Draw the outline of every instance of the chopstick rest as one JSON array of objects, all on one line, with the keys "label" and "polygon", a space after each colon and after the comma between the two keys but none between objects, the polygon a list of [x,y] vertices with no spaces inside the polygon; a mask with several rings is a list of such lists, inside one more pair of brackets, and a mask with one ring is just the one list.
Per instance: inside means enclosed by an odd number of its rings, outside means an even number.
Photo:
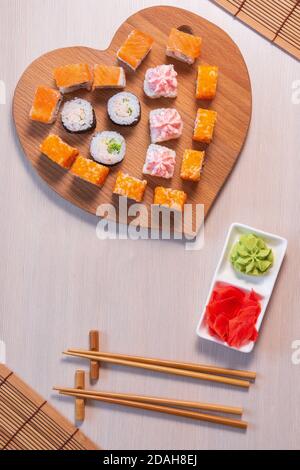
[{"label": "chopstick rest", "polygon": [[[99,331],[95,330],[91,330],[89,333],[89,347],[91,352],[98,352],[99,350]],[[100,362],[95,360],[91,360],[90,363],[90,380],[91,382],[99,380],[99,376]]]},{"label": "chopstick rest", "polygon": [[[81,421],[80,422],[84,421],[85,415],[85,401],[84,396],[80,398],[76,396],[75,401],[75,421],[77,422]],[[85,386],[85,374],[83,370],[82,370],[77,369],[75,373],[75,388],[79,391],[84,390]]]}]

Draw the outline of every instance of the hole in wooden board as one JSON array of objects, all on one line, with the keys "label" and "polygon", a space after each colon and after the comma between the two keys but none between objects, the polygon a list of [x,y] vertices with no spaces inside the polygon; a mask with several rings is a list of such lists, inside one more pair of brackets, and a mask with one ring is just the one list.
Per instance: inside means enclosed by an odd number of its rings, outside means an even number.
[{"label": "hole in wooden board", "polygon": [[182,25],[177,28],[178,30],[186,33],[194,35],[192,34],[194,34],[192,28],[190,26],[186,25]]}]

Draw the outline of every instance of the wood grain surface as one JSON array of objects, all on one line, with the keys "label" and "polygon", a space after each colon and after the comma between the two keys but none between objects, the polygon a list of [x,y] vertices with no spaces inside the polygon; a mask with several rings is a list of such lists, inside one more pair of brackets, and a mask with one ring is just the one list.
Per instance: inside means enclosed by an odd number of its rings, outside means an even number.
[{"label": "wood grain surface", "polygon": [[[203,204],[206,215],[236,162],[247,134],[251,113],[251,87],[248,72],[242,56],[236,45],[224,31],[206,20],[185,10],[172,7],[152,7],[134,14],[123,23],[114,36],[109,48],[104,51],[83,47],[62,48],[45,54],[30,65],[22,76],[17,86],[14,99],[13,112],[18,135],[25,154],[39,174],[54,190],[67,200],[96,215],[97,207],[103,203],[112,203],[118,210],[117,197],[112,195],[117,172],[121,169],[138,178],[143,178],[142,169],[149,142],[149,113],[152,109],[164,107],[176,107],[185,123],[182,137],[166,144],[177,152],[177,161],[174,177],[170,180],[154,177],[144,177],[148,182],[144,200],[150,216],[150,206],[153,201],[153,189],[160,185],[184,190],[188,195],[188,203]],[[136,72],[128,72],[126,90],[134,93],[141,102],[141,120],[137,126],[127,128],[112,125],[107,115],[107,101],[117,90],[77,91],[65,98],[79,96],[91,101],[97,116],[97,130],[114,130],[123,134],[127,144],[127,154],[122,164],[112,168],[102,190],[75,177],[40,154],[39,146],[41,142],[50,132],[59,134],[64,140],[79,149],[82,155],[88,157],[91,134],[71,135],[64,130],[59,118],[53,126],[30,121],[28,117],[35,89],[40,84],[53,86],[53,69],[58,66],[74,63],[84,62],[91,66],[96,63],[116,64],[116,52],[134,27],[152,35],[155,41],[151,52]],[[201,62],[219,65],[220,72],[217,95],[212,102],[195,99],[196,62],[193,67],[165,57],[165,49],[171,26],[178,27],[184,25],[190,27],[193,33],[202,37],[203,41]],[[174,63],[178,76],[178,96],[175,100],[169,99],[149,99],[143,93],[143,83],[146,69],[164,63]],[[217,111],[218,117],[213,141],[209,146],[192,142],[194,122],[198,107],[207,107]],[[191,148],[206,149],[205,166],[199,183],[183,181],[180,177],[180,168],[184,149]],[[143,222],[143,226],[152,226],[150,217]],[[195,222],[196,211],[194,209],[193,230],[197,229]]]},{"label": "wood grain surface", "polygon": [[[74,420],[74,399],[58,397],[52,391],[53,385],[73,386],[75,369],[83,367],[88,374],[88,364],[79,360],[62,359],[61,352],[68,347],[89,348],[88,331],[95,328],[101,331],[101,350],[190,362],[197,362],[258,371],[255,385],[247,391],[115,366],[103,366],[95,389],[243,406],[249,427],[246,433],[146,412],[101,404],[87,404],[82,431],[103,449],[299,449],[300,421],[299,395],[300,383],[300,366],[292,363],[292,342],[300,339],[299,241],[300,229],[299,184],[300,106],[297,102],[296,87],[300,77],[299,63],[208,0],[111,0],[107,2],[91,0],[0,0],[0,79],[6,85],[6,104],[0,104],[1,163],[0,168],[0,218],[1,222],[0,265],[0,339],[6,343],[6,359],[8,366],[70,420]],[[18,81],[28,64],[49,51],[78,44],[101,50],[108,48],[114,33],[125,20],[136,11],[159,3],[181,6],[213,22],[231,35],[245,58],[251,78],[253,102],[252,118],[248,136],[241,155],[205,223],[205,244],[201,251],[187,251],[183,242],[160,240],[98,240],[95,217],[61,198],[38,176],[19,145],[11,115],[13,94]],[[195,331],[222,248],[227,230],[232,222],[241,222],[288,238],[288,250],[260,331],[260,337],[252,354],[242,355],[197,338]]]}]

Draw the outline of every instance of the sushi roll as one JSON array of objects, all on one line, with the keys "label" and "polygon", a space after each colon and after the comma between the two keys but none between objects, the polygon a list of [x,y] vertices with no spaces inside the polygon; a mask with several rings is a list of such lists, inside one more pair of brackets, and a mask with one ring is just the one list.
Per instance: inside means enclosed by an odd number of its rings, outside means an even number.
[{"label": "sushi roll", "polygon": [[99,164],[89,159],[83,157],[79,155],[76,159],[71,168],[70,171],[73,175],[86,181],[91,184],[101,187],[104,183],[106,179],[110,169],[105,166]]},{"label": "sushi roll", "polygon": [[173,177],[174,173],[175,166],[176,160],[176,155],[175,151],[164,146],[159,145],[155,144],[150,144],[147,151],[146,156],[145,162],[143,168],[143,174],[160,177],[168,179]]},{"label": "sushi roll", "polygon": [[93,78],[91,70],[88,64],[82,63],[80,64],[71,64],[55,68],[54,71],[54,79],[59,90],[63,94],[72,92],[82,88],[84,88],[90,91],[92,87]]},{"label": "sushi roll", "polygon": [[66,169],[70,168],[79,154],[79,150],[71,146],[65,142],[58,136],[54,134],[49,134],[43,141],[40,145],[40,151],[51,160],[58,165]]},{"label": "sushi roll", "polygon": [[38,86],[35,92],[33,103],[31,108],[29,116],[31,120],[41,122],[47,124],[52,124],[56,119],[62,99],[62,95],[59,91],[43,86]]},{"label": "sushi roll", "polygon": [[124,43],[117,52],[117,56],[120,61],[128,66],[131,70],[135,71],[150,51],[154,42],[153,38],[149,35],[141,31],[134,29],[129,35]]},{"label": "sushi roll", "polygon": [[165,97],[166,98],[175,98],[177,95],[177,73],[174,69],[174,64],[163,64],[153,68],[149,68],[146,72],[144,83],[144,91],[147,96],[154,99],[155,98]]},{"label": "sushi roll", "polygon": [[214,129],[217,118],[217,112],[210,109],[205,109],[199,108],[197,111],[194,127],[193,140],[196,141],[208,144],[212,141],[213,137]]},{"label": "sushi roll", "polygon": [[204,162],[205,152],[192,149],[186,149],[183,156],[181,168],[180,177],[185,180],[196,182],[200,180],[201,172],[202,167]]},{"label": "sushi roll", "polygon": [[138,98],[134,94],[127,92],[121,92],[112,96],[108,101],[108,114],[111,121],[118,125],[127,126],[132,126],[137,124],[140,119],[141,109],[140,104]]},{"label": "sushi roll", "polygon": [[141,180],[126,173],[119,171],[116,178],[115,185],[113,190],[113,194],[125,197],[129,199],[140,203],[143,199],[147,184],[147,180]]},{"label": "sushi roll", "polygon": [[202,40],[201,37],[195,36],[191,34],[181,31],[175,28],[172,28],[168,39],[166,51],[166,55],[173,58],[186,63],[190,65],[200,56]]},{"label": "sushi roll", "polygon": [[198,70],[196,86],[196,98],[203,100],[211,100],[215,97],[217,88],[218,74],[218,66],[203,65],[198,66]]},{"label": "sushi roll", "polygon": [[183,191],[170,188],[162,187],[156,187],[154,190],[154,199],[153,204],[175,210],[179,211],[183,211],[187,198],[187,194]]},{"label": "sushi roll", "polygon": [[90,153],[94,160],[103,165],[110,166],[116,165],[121,162],[124,158],[126,150],[126,145],[124,137],[118,133],[113,131],[103,131],[95,134],[92,139],[90,147]]},{"label": "sushi roll", "polygon": [[126,79],[123,67],[102,65],[96,64],[94,67],[94,75],[93,90],[97,89],[112,88],[125,88],[126,84]]},{"label": "sushi roll", "polygon": [[68,132],[73,133],[82,133],[90,131],[95,129],[96,125],[96,118],[94,110],[91,104],[87,101],[83,99],[79,98],[74,98],[64,104],[61,114],[61,121],[63,126]]},{"label": "sushi roll", "polygon": [[150,128],[151,143],[156,143],[170,140],[179,138],[181,136],[183,128],[183,122],[181,117],[178,111],[174,108],[159,108],[151,111],[149,116]]}]

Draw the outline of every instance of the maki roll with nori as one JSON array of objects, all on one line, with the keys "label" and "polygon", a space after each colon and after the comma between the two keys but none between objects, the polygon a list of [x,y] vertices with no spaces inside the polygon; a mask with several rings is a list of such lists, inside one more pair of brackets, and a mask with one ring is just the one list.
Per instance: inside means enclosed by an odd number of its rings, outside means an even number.
[{"label": "maki roll with nori", "polygon": [[83,99],[79,98],[74,98],[64,104],[61,114],[61,119],[63,127],[70,133],[82,133],[90,131],[95,129],[96,125],[96,118],[94,110],[91,104],[87,101]]},{"label": "maki roll with nori", "polygon": [[114,95],[109,99],[108,104],[108,114],[112,122],[119,125],[126,126],[132,126],[137,124],[140,118],[141,111],[140,104],[138,98],[134,94],[127,92],[121,92]]},{"label": "maki roll with nori", "polygon": [[111,166],[115,165],[121,162],[124,158],[126,150],[126,145],[124,137],[118,133],[113,131],[102,131],[104,132],[99,132],[94,135],[91,141],[90,150],[91,155],[96,162],[103,164],[101,165]]}]

